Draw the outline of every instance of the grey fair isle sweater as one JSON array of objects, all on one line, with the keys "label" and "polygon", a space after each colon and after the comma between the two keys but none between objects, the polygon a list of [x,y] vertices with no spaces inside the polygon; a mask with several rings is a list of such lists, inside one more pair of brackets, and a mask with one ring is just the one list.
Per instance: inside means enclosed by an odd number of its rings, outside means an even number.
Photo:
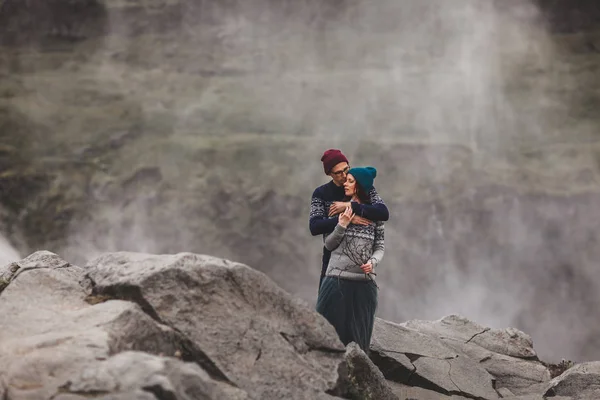
[{"label": "grey fair isle sweater", "polygon": [[360,266],[370,260],[374,270],[381,261],[384,254],[384,222],[378,222],[367,226],[351,224],[346,228],[342,227],[338,222],[333,232],[325,237],[324,241],[326,249],[332,252],[327,269],[326,276],[339,277],[339,278],[355,280],[367,280],[372,279],[363,272]]}]

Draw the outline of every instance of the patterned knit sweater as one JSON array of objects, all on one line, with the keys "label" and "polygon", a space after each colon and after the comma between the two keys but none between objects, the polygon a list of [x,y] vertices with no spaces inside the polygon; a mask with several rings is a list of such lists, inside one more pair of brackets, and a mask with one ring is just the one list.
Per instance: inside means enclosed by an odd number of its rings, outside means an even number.
[{"label": "patterned knit sweater", "polygon": [[338,224],[332,233],[326,236],[324,240],[325,246],[331,253],[331,255],[325,276],[330,276],[354,280],[367,280],[372,278],[364,273],[359,266],[371,260],[374,270],[382,260],[384,253],[384,222],[378,222],[374,225],[365,226],[352,224],[345,228]]},{"label": "patterned knit sweater", "polygon": [[[331,234],[338,222],[338,216],[332,217],[328,217],[328,211],[331,204],[336,201],[343,201],[346,197],[344,193],[344,188],[336,186],[332,180],[326,184],[322,185],[315,189],[312,195],[310,212],[309,225],[310,231],[313,236]],[[373,221],[387,221],[389,218],[389,211],[381,198],[374,188],[369,193],[371,204],[360,204],[352,201],[352,208],[354,213]],[[321,275],[324,276],[330,259],[330,252],[324,246],[322,260],[322,268]]]}]

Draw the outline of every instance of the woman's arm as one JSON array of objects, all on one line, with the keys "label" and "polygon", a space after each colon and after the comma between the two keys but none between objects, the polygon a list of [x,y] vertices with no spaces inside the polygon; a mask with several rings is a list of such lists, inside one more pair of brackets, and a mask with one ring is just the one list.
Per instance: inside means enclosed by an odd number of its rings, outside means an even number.
[{"label": "woman's arm", "polygon": [[345,211],[337,217],[339,221],[335,227],[332,233],[327,236],[324,240],[325,246],[327,250],[331,251],[338,247],[343,239],[347,228],[354,215],[350,207],[347,207]]},{"label": "woman's arm", "polygon": [[328,251],[332,251],[338,247],[345,236],[346,228],[339,224],[335,226],[335,227],[332,233],[326,236],[324,240],[324,244]]}]

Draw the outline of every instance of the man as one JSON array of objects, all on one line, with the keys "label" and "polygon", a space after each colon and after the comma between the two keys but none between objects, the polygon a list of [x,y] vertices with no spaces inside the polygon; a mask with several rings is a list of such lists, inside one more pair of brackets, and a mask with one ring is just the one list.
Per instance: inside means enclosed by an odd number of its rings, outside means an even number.
[{"label": "man", "polygon": [[[370,224],[374,221],[387,221],[389,217],[389,211],[374,188],[369,191],[371,204],[361,204],[354,202],[345,202],[344,185],[349,168],[349,161],[339,149],[330,149],[325,151],[321,159],[325,173],[333,179],[328,183],[320,186],[314,190],[312,197],[309,224],[310,231],[313,236],[329,234],[333,231],[338,222],[338,215],[350,206],[355,215],[351,222],[355,224],[364,225]],[[322,260],[322,267],[319,288],[326,272],[331,254],[324,246]]]}]

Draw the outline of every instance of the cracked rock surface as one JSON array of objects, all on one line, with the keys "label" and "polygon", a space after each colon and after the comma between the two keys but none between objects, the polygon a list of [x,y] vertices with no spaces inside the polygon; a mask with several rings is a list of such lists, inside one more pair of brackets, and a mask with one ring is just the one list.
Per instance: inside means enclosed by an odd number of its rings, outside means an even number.
[{"label": "cracked rock surface", "polygon": [[490,400],[578,400],[600,398],[600,361],[574,365],[552,380],[547,366],[538,360],[530,336],[515,329],[493,330],[453,314],[436,321],[411,321],[401,324],[376,319],[371,348],[368,355],[353,343],[344,348],[331,325],[304,302],[283,291],[265,275],[244,265],[213,257],[188,253],[157,255],[124,252],[105,254],[80,268],[47,251],[39,251],[18,262],[0,267],[0,399],[5,400],[193,400],[349,399]]},{"label": "cracked rock surface", "polygon": [[540,385],[550,381],[550,374],[547,368],[537,360],[530,337],[516,329],[498,330],[491,330],[459,316],[452,315],[437,321],[410,321],[403,324],[397,324],[377,319],[375,325],[371,349],[373,359],[389,381],[430,390],[450,396],[458,396],[477,399],[493,399],[540,393]]},{"label": "cracked rock surface", "polygon": [[348,373],[350,380],[349,391],[348,396],[352,398],[361,399],[394,400],[398,400],[398,398],[386,381],[382,373],[373,363],[365,353],[355,342],[348,344],[345,356],[347,361]]},{"label": "cracked rock surface", "polygon": [[261,399],[300,398],[313,399],[330,397],[325,393],[335,392],[338,379],[338,366],[344,359],[344,348],[331,325],[307,305],[281,289],[265,275],[244,265],[213,257],[187,253],[160,256],[134,253],[110,253],[88,263],[86,276],[92,288],[92,295],[133,301],[161,323],[175,328],[189,339],[205,354],[228,381],[251,392]]},{"label": "cracked rock surface", "polygon": [[171,256],[155,256],[123,253],[104,256],[83,269],[69,264],[53,253],[42,251],[0,269],[0,274],[6,282],[0,296],[0,397],[4,400],[29,400],[134,399],[145,400],[168,399],[331,399],[339,389],[339,372],[345,364],[344,349],[331,326],[319,315],[281,290],[264,275],[245,266],[210,257],[187,254]]},{"label": "cracked rock surface", "polygon": [[477,345],[482,348],[496,353],[519,358],[537,358],[531,337],[523,332],[513,328],[509,328],[502,330],[496,330],[484,327],[458,315],[451,315],[436,321],[424,321],[416,320],[405,322],[404,326],[444,339],[454,339]]},{"label": "cracked rock surface", "polygon": [[596,399],[600,398],[600,362],[596,361],[594,362],[589,362],[576,365],[569,369],[559,376],[553,379],[549,384],[544,396],[553,399],[560,398],[557,396],[568,396],[578,400],[591,399]]}]

